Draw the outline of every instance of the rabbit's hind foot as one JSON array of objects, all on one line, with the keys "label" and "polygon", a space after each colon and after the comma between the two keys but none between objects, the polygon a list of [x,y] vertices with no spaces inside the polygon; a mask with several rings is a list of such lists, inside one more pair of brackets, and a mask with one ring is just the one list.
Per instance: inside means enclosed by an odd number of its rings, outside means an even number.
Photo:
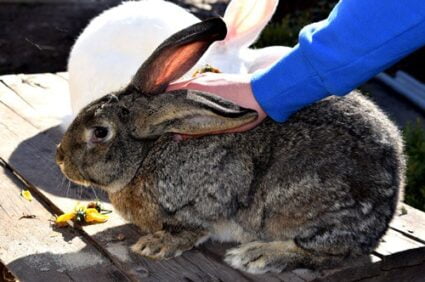
[{"label": "rabbit's hind foot", "polygon": [[230,265],[238,269],[253,273],[264,273],[269,271],[276,272],[280,272],[286,269],[292,265],[294,261],[298,261],[300,257],[303,257],[305,252],[295,245],[294,241],[284,241],[262,242],[257,241],[244,244],[236,248],[230,249],[225,256],[225,261]]},{"label": "rabbit's hind foot", "polygon": [[171,233],[165,230],[161,230],[154,233],[146,235],[142,237],[131,247],[132,251],[141,255],[154,259],[166,259],[179,256],[185,251],[193,248],[198,240],[205,234],[201,232],[191,231],[181,231],[178,233]]},{"label": "rabbit's hind foot", "polygon": [[291,239],[290,241],[254,242],[247,243],[235,248],[228,250],[225,256],[225,260],[227,263],[235,268],[248,272],[257,274],[271,271],[272,272],[279,272],[305,266],[310,264],[312,260],[316,260],[318,258],[313,258],[311,254],[296,245]]}]

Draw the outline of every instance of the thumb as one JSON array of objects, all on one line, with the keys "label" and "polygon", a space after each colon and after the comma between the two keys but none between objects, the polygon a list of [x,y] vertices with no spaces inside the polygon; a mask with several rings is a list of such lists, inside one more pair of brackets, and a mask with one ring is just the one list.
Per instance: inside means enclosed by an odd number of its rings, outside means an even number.
[{"label": "thumb", "polygon": [[[196,87],[196,83],[194,83],[197,79],[203,76],[204,75],[199,75],[199,76],[191,78],[189,78],[178,80],[169,84],[168,88],[167,86],[167,91],[171,91],[181,89],[186,89],[190,88],[196,90],[203,90],[201,89],[197,89]],[[193,88],[194,86],[195,84],[195,88]]]}]

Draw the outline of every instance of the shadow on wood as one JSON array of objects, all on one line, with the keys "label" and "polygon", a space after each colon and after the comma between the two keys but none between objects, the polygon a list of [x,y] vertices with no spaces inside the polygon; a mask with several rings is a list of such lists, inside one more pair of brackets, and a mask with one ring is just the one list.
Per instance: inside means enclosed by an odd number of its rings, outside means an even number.
[{"label": "shadow on wood", "polygon": [[[56,144],[58,144],[63,134],[60,127],[56,126],[48,129],[39,133],[34,136],[19,143],[9,158],[8,162],[12,167],[16,168],[25,175],[26,179],[39,189],[56,196],[80,200],[94,200],[97,198],[103,201],[109,201],[107,195],[102,191],[76,185],[67,180],[58,167],[55,162],[55,158]],[[44,153],[41,156],[40,152]],[[16,179],[11,180],[16,181]]]},{"label": "shadow on wood", "polygon": [[[86,242],[88,244],[76,252],[72,252],[62,249],[48,248],[45,252],[37,253],[22,257],[8,264],[9,269],[20,269],[20,278],[31,277],[31,281],[51,281],[55,277],[72,277],[72,279],[80,278],[79,281],[89,281],[103,276],[103,281],[128,281],[127,277],[118,271],[108,273],[110,278],[105,280],[103,267],[110,267],[110,262],[107,257],[103,256],[101,252],[95,252],[91,251],[91,242]],[[126,226],[118,226],[109,231],[109,229],[96,235],[99,240],[108,241],[107,248],[125,260],[130,261],[134,255],[129,252],[128,246],[134,243],[133,237],[122,241],[114,241],[114,236],[120,233]],[[70,228],[54,228],[52,234],[56,234],[54,240],[67,242],[71,245],[74,238],[81,236],[78,231]],[[140,265],[140,278],[148,275],[147,269]]]}]

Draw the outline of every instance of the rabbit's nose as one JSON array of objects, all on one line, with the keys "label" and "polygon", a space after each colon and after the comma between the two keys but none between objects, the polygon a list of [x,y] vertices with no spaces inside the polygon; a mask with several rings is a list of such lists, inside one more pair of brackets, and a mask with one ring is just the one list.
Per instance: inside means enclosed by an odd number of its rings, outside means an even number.
[{"label": "rabbit's nose", "polygon": [[58,146],[57,144],[56,153],[56,162],[58,165],[62,165],[64,162],[64,154],[60,143]]}]

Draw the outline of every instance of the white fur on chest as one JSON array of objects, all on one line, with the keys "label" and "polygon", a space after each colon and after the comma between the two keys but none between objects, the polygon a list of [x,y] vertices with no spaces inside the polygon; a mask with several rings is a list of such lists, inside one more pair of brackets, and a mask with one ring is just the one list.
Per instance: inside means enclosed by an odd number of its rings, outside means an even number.
[{"label": "white fur on chest", "polygon": [[221,242],[235,242],[240,243],[253,241],[255,239],[253,235],[248,233],[238,224],[231,220],[225,221],[227,220],[223,220],[214,223],[210,226],[209,230],[209,234],[198,240],[197,245],[201,244],[209,239]]}]

